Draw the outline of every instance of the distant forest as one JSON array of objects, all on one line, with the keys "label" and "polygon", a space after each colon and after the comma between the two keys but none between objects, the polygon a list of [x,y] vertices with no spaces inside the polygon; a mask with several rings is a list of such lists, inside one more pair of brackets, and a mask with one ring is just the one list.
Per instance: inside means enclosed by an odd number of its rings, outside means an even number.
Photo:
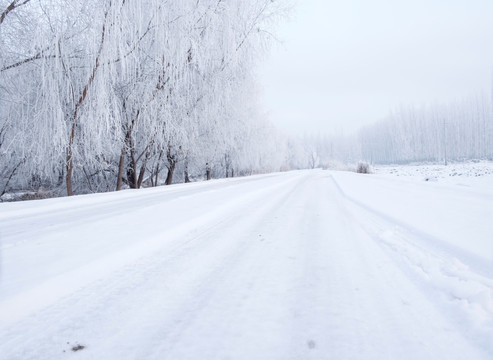
[{"label": "distant forest", "polygon": [[365,127],[356,134],[348,136],[323,136],[315,138],[313,151],[317,153],[321,163],[329,163],[334,160],[345,162],[355,162],[361,160],[374,164],[400,164],[420,162],[435,162],[446,163],[450,161],[463,161],[472,159],[481,160],[493,160],[493,93],[483,93],[478,95],[451,102],[447,104],[439,104],[417,107],[402,107],[390,113],[388,117],[370,126]]}]

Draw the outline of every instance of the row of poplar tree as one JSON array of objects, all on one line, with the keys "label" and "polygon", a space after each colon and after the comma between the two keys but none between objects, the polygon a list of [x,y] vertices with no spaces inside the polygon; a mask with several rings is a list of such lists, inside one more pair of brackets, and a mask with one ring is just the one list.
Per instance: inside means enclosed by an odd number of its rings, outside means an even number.
[{"label": "row of poplar tree", "polygon": [[361,160],[374,164],[398,164],[432,162],[439,163],[458,162],[472,160],[493,160],[493,87],[491,92],[481,92],[473,96],[441,104],[431,104],[424,106],[403,106],[393,111],[382,120],[363,128],[354,134],[346,135],[312,137],[306,143],[312,145],[313,158],[321,165],[329,166],[335,162],[350,163],[356,163]]}]

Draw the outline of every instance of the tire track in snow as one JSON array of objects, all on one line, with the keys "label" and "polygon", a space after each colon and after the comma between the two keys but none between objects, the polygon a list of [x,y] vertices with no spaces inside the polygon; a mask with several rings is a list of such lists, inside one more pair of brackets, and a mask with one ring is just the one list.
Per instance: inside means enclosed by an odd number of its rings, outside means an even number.
[{"label": "tire track in snow", "polygon": [[[179,336],[180,328],[186,326],[197,311],[205,305],[213,292],[209,284],[213,281],[218,281],[237,264],[246,250],[253,243],[248,241],[231,241],[237,231],[248,230],[268,213],[281,206],[286,197],[304,180],[305,176],[293,176],[286,180],[282,180],[270,186],[245,193],[216,208],[210,209],[211,214],[204,215],[203,219],[192,219],[173,234],[164,233],[152,241],[159,245],[159,237],[170,236],[180,240],[167,246],[148,249],[150,241],[145,241],[146,252],[135,257],[136,248],[130,251],[132,256],[121,261],[122,253],[114,254],[120,263],[114,270],[108,269],[108,259],[103,259],[101,270],[114,275],[106,275],[99,279],[90,277],[85,279],[85,285],[78,282],[73,273],[63,276],[75,286],[65,288],[65,298],[61,300],[61,293],[49,301],[62,301],[37,313],[40,322],[39,327],[50,318],[55,323],[48,333],[59,334],[54,343],[48,339],[44,348],[45,352],[34,346],[26,345],[21,359],[38,358],[39,353],[57,355],[53,351],[65,343],[61,339],[77,339],[76,334],[87,330],[90,314],[100,313],[103,319],[100,334],[96,328],[94,332],[101,336],[109,331],[103,320],[114,321],[125,312],[137,327],[140,322],[153,317],[156,308],[163,308],[155,303],[169,291],[174,299],[169,305],[174,310],[170,312],[174,336]],[[8,335],[0,333],[0,338],[9,340],[0,345],[0,353],[9,354],[16,347],[10,345],[29,334],[33,344],[39,343],[39,336],[36,332],[37,326],[30,332],[19,321],[18,331],[7,328]],[[118,328],[108,343],[110,349],[100,349],[111,357],[115,356],[115,351],[125,358],[135,358],[128,355],[136,349],[126,348],[124,341],[118,341]],[[55,290],[62,284],[58,281],[51,287],[44,285],[34,291],[38,293],[49,293],[51,289]],[[152,289],[157,276],[161,276],[167,281],[159,291]],[[141,302],[150,302],[151,314],[134,306]],[[238,221],[241,227],[230,228],[226,233],[230,236],[218,235],[229,223],[236,224]],[[265,197],[270,197],[271,201],[259,206],[259,200]],[[94,272],[95,264],[90,264],[79,272],[85,273],[88,268]],[[19,298],[11,301],[13,307],[19,307]],[[244,213],[253,213],[245,223]],[[153,349],[156,345],[151,337],[149,348]],[[0,304],[2,311],[10,310],[5,304]],[[31,316],[25,320],[26,325],[34,320]],[[49,305],[36,303],[38,308]],[[119,350],[114,350],[115,343],[119,344]],[[21,294],[27,300],[32,297]],[[111,309],[114,301],[117,309]],[[108,316],[104,313],[110,308]],[[121,324],[125,329],[129,325]],[[181,319],[172,318],[178,315]],[[158,341],[163,341],[164,335]],[[159,254],[153,255],[154,250]],[[142,291],[144,295],[138,295]]]},{"label": "tire track in snow", "polygon": [[[208,183],[200,183],[180,184],[171,186],[97,194],[87,195],[82,195],[70,198],[47,199],[42,201],[31,201],[28,209],[25,202],[3,203],[0,213],[1,234],[10,241],[6,244],[0,236],[0,250],[17,245],[30,235],[29,230],[35,228],[38,235],[44,231],[51,233],[71,228],[80,224],[80,217],[83,217],[85,222],[96,222],[103,221],[126,214],[130,211],[141,211],[160,205],[164,202],[168,202],[172,206],[174,202],[197,195],[239,187],[246,187],[255,182],[264,181],[268,178],[276,178],[280,174],[274,174],[267,176],[253,176],[249,178],[235,178],[218,180]],[[77,202],[77,207],[74,207],[74,198]]]},{"label": "tire track in snow", "polygon": [[[308,353],[300,352],[291,359],[331,359],[335,358],[402,359],[433,359],[443,357],[451,359],[461,359],[465,356],[488,358],[486,354],[473,348],[443,315],[430,302],[426,294],[412,284],[396,265],[354,218],[346,200],[340,196],[330,179],[320,172],[304,195],[308,200],[306,206],[313,210],[298,225],[300,235],[311,234],[306,244],[304,273],[305,285],[300,292],[297,327],[306,335],[314,348]],[[314,222],[307,220],[318,215],[321,221]]]},{"label": "tire track in snow", "polygon": [[[45,306],[89,283],[98,279],[126,264],[131,262],[169,245],[163,238],[178,239],[186,234],[192,229],[198,230],[211,222],[217,221],[246,203],[257,201],[271,192],[297,181],[300,176],[296,175],[271,183],[260,189],[250,187],[239,196],[219,201],[213,209],[203,209],[203,213],[194,210],[192,218],[181,219],[181,223],[171,224],[164,235],[154,235],[141,241],[136,241],[120,250],[110,248],[111,252],[102,256],[98,252],[99,258],[93,259],[89,257],[80,259],[86,262],[75,267],[69,268],[62,274],[57,273],[55,277],[41,278],[36,286],[0,302],[0,323],[5,324],[14,321],[18,317]],[[152,206],[136,209],[131,216],[138,216],[145,221],[150,213],[159,212],[159,208],[170,204],[161,202]],[[120,223],[120,229],[116,229],[117,233],[112,234],[113,239],[127,236],[126,228],[122,228]],[[72,249],[66,244],[61,243],[67,250],[63,255],[77,259],[77,254],[72,253]],[[8,286],[8,280],[4,278],[9,275],[9,269],[4,268],[2,272],[2,286]],[[99,223],[103,229],[107,226],[105,218],[93,223],[93,229]],[[28,266],[22,259],[23,251],[19,251],[19,261],[16,265]],[[7,251],[3,251],[3,257],[11,256]],[[79,219],[87,228],[85,219]],[[106,205],[112,208],[114,204],[110,203]],[[203,197],[203,192],[198,195]],[[4,297],[7,291],[3,291]],[[11,257],[10,262],[15,260]],[[33,276],[37,275],[34,271]],[[34,297],[37,301],[33,302]]]},{"label": "tire track in snow", "polygon": [[[315,171],[279,177],[276,181],[258,182],[261,187],[206,206],[209,214],[174,226],[183,228],[183,232],[163,230],[150,240],[142,239],[145,248],[156,241],[156,247],[123,259],[117,253],[118,266],[66,295],[0,332],[0,359],[63,359],[73,354],[64,353],[69,343],[78,342],[88,346],[77,354],[77,358],[154,359],[303,359],[363,358],[374,359],[392,358],[407,359],[465,358],[488,359],[489,355],[465,340],[456,324],[440,312],[422,287],[416,285],[394,255],[367,231],[374,225],[338,192],[327,173]],[[207,199],[206,195],[189,199]],[[151,216],[148,221],[159,219]]]},{"label": "tire track in snow", "polygon": [[[428,234],[422,232],[407,224],[393,218],[346,195],[331,175],[331,180],[342,197],[347,200],[352,217],[352,221],[363,229],[378,244],[384,249],[402,272],[411,280],[423,289],[435,303],[437,307],[456,323],[458,329],[463,329],[465,337],[489,351],[493,356],[493,278],[484,275],[490,273],[492,264],[485,264],[474,256],[466,255],[462,251],[444,243]],[[468,260],[466,265],[463,260]],[[464,324],[468,325],[465,329]]]}]

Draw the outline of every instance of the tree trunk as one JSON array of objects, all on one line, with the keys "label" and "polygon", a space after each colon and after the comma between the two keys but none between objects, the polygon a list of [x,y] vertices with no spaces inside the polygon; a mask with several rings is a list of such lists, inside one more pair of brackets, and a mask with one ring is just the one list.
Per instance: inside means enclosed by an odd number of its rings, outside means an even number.
[{"label": "tree trunk", "polygon": [[134,159],[130,159],[130,163],[127,168],[126,174],[127,176],[127,180],[129,187],[133,189],[137,189],[137,182],[138,184],[137,178],[137,174],[135,161],[132,160]]},{"label": "tree trunk", "polygon": [[67,196],[72,196],[73,194],[71,178],[72,174],[72,164],[71,162],[67,164],[66,184]]},{"label": "tree trunk", "polygon": [[138,172],[137,167],[137,163],[135,155],[135,151],[133,141],[131,134],[125,139],[126,141],[127,149],[130,149],[128,159],[129,163],[127,166],[127,182],[130,188],[135,189],[139,188],[138,187],[138,181],[137,174]]},{"label": "tree trunk", "polygon": [[168,167],[168,171],[165,183],[165,185],[170,185],[172,184],[173,176],[176,164],[175,162],[171,162]]},{"label": "tree trunk", "polygon": [[206,165],[206,179],[207,181],[211,180],[211,169],[208,163]]},{"label": "tree trunk", "polygon": [[225,159],[225,173],[227,179],[229,176],[229,170],[230,164],[229,157],[226,153],[224,157]]},{"label": "tree trunk", "polygon": [[145,160],[141,167],[138,178],[137,183],[137,188],[139,188],[143,185],[142,184],[144,178],[146,167],[146,162]]},{"label": "tree trunk", "polygon": [[76,112],[74,115],[73,123],[72,124],[71,131],[69,139],[69,143],[67,147],[66,164],[67,173],[66,174],[66,182],[67,196],[73,196],[72,184],[73,162],[73,147],[75,136],[76,124],[77,110],[76,106]]},{"label": "tree trunk", "polygon": [[135,152],[133,148],[133,144],[131,144],[130,151],[129,163],[127,167],[127,181],[130,188],[135,189],[137,188],[137,165],[135,159]]},{"label": "tree trunk", "polygon": [[170,145],[168,145],[167,152],[166,156],[167,154],[168,167],[167,165],[168,170],[167,179],[166,177],[165,185],[171,185],[172,183],[173,176],[177,161],[177,159],[176,154],[172,154],[172,149]]},{"label": "tree trunk", "polygon": [[191,182],[189,177],[188,166],[188,162],[189,161],[185,160],[184,173],[185,183],[189,183]]},{"label": "tree trunk", "polygon": [[158,185],[158,181],[160,169],[160,167],[159,162],[156,166],[156,168],[154,176],[153,187],[157,187]]},{"label": "tree trunk", "polygon": [[122,149],[122,151],[120,157],[118,170],[117,181],[116,191],[117,191],[121,190],[123,183],[123,173],[125,161],[125,144]]}]

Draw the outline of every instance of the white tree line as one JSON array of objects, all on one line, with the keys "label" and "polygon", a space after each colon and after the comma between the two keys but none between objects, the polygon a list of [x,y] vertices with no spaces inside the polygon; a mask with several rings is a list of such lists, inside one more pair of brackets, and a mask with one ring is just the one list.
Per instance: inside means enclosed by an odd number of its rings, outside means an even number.
[{"label": "white tree line", "polygon": [[356,163],[361,160],[374,164],[398,164],[422,162],[446,163],[450,161],[481,160],[493,160],[493,98],[491,94],[483,93],[446,104],[437,104],[419,107],[409,106],[400,108],[392,112],[385,119],[365,127],[353,135],[325,136],[312,137],[304,142],[312,145],[312,151],[321,165],[330,166],[335,162],[350,163]]},{"label": "white tree line", "polygon": [[360,133],[359,140],[361,144],[362,158],[374,163],[444,162],[453,161],[461,161],[472,159],[493,160],[493,98],[485,93],[459,101],[455,101],[445,105],[433,105],[419,108],[409,107],[400,109],[390,114],[388,118],[372,126],[363,129]]},{"label": "white tree line", "polygon": [[65,187],[67,194],[119,190],[125,187],[136,188],[196,178],[273,171],[291,167],[288,142],[266,121],[256,105],[252,70],[259,55],[268,45],[272,27],[287,9],[283,1],[261,0],[250,1],[234,0],[0,0],[0,194],[11,189],[41,186],[49,189]]}]

